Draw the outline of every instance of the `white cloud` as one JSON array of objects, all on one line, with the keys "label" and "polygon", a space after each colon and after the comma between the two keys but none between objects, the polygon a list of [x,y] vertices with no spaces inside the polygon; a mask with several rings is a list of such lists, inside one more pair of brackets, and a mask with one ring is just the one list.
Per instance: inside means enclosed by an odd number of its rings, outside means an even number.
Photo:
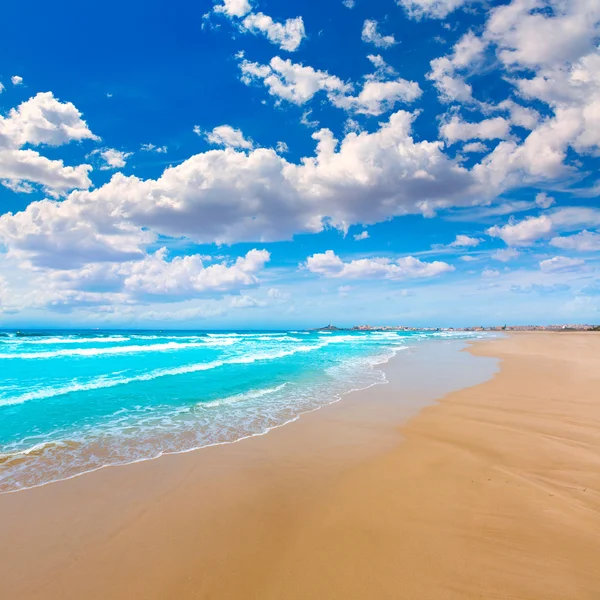
[{"label": "white cloud", "polygon": [[471,142],[464,145],[461,152],[472,153],[484,153],[488,151],[487,146],[481,142]]},{"label": "white cloud", "polygon": [[246,295],[242,295],[235,297],[231,300],[230,305],[231,308],[245,309],[246,308],[262,307],[266,305],[265,301],[260,301],[250,296]]},{"label": "white cloud", "polygon": [[0,81],[0,93],[2,93],[3,92],[5,88],[3,84]]},{"label": "white cloud", "polygon": [[23,79],[21,76],[15,75],[11,77],[11,81],[13,85],[18,86],[16,85],[20,85],[23,83]]},{"label": "white cloud", "polygon": [[206,136],[207,141],[212,144],[231,148],[252,149],[253,145],[252,141],[246,139],[241,131],[228,125],[223,125],[214,128],[212,131],[207,133]]},{"label": "white cloud", "polygon": [[483,278],[496,278],[500,276],[500,272],[498,270],[490,269],[484,269],[481,274],[482,279]]},{"label": "white cloud", "polygon": [[302,41],[306,37],[304,24],[302,17],[291,18],[286,20],[283,24],[275,22],[271,17],[261,12],[257,13],[251,13],[243,20],[243,26],[252,33],[262,33],[273,43],[277,45],[283,50],[291,52],[297,50]]},{"label": "white cloud", "polygon": [[468,171],[445,156],[440,142],[414,141],[410,133],[414,115],[400,110],[372,133],[349,133],[340,143],[327,128],[312,134],[317,143],[315,155],[291,164],[272,149],[259,148],[248,152],[238,152],[230,148],[199,153],[176,166],[166,168],[160,178],[145,180],[117,173],[104,185],[91,191],[74,192],[62,203],[45,200],[31,203],[24,211],[0,216],[0,237],[9,249],[37,263],[92,262],[96,260],[126,260],[138,255],[157,235],[185,237],[196,242],[231,243],[245,241],[269,241],[290,239],[296,233],[318,232],[331,225],[345,231],[353,224],[370,224],[405,214],[431,214],[438,208],[484,202],[486,193]]},{"label": "white cloud", "polygon": [[148,144],[142,144],[140,148],[141,151],[153,152],[158,153],[167,153],[168,149],[166,145],[161,146],[157,146],[151,143],[146,143]]},{"label": "white cloud", "polygon": [[495,251],[493,254],[492,252],[491,258],[502,262],[508,262],[513,259],[517,258],[520,254],[520,252],[514,248],[506,248]]},{"label": "white cloud", "polygon": [[555,237],[550,240],[550,244],[553,246],[564,249],[569,249],[581,252],[591,252],[600,251],[600,235],[596,232],[584,230],[574,235],[568,236]]},{"label": "white cloud", "polygon": [[344,262],[331,249],[324,253],[312,255],[308,257],[303,267],[312,272],[326,277],[358,279],[382,278],[387,279],[425,278],[432,277],[454,270],[454,267],[446,263],[438,261],[427,263],[410,256],[393,260],[388,258],[376,258],[360,259]]},{"label": "white cloud", "polygon": [[47,193],[53,196],[63,195],[69,190],[77,188],[87,189],[91,184],[88,175],[91,165],[65,166],[62,160],[51,160],[30,149],[21,149],[26,145],[40,145],[59,146],[68,142],[86,139],[98,139],[90,130],[73,104],[59,102],[51,92],[38,94],[9,111],[8,116],[4,117],[0,115],[0,179],[11,181],[15,187],[24,182],[42,185]]},{"label": "white cloud", "polygon": [[553,228],[552,220],[547,216],[543,215],[539,217],[529,217],[519,222],[511,222],[501,227],[495,226],[488,228],[486,232],[493,237],[500,237],[507,245],[527,245],[532,243],[538,239],[549,235]]},{"label": "white cloud", "polygon": [[499,58],[505,65],[531,68],[561,64],[567,61],[573,61],[594,48],[594,41],[598,34],[598,24],[600,16],[600,5],[594,0],[573,0],[566,2],[551,0],[545,2],[530,0],[513,0],[511,3],[497,7],[492,12],[486,26],[485,36],[497,44]]},{"label": "white cloud", "polygon": [[457,141],[464,141],[472,139],[486,140],[497,139],[505,139],[509,136],[510,130],[510,122],[501,117],[486,119],[476,123],[469,123],[454,115],[450,120],[442,124],[440,128],[440,135],[451,144]]},{"label": "white cloud", "polygon": [[483,40],[470,31],[463,35],[453,48],[453,50],[449,55],[434,59],[430,62],[431,70],[426,77],[433,82],[440,95],[440,100],[447,102],[473,103],[472,88],[465,80],[464,75],[459,73],[461,71],[465,72],[481,61],[486,45]]},{"label": "white cloud", "polygon": [[475,256],[467,255],[463,255],[459,257],[459,259],[465,262],[475,262],[479,260],[479,257]]},{"label": "white cloud", "polygon": [[571,258],[562,256],[556,256],[550,259],[544,260],[539,263],[542,272],[547,273],[563,272],[576,270],[586,262],[584,260]]},{"label": "white cloud", "polygon": [[70,190],[78,188],[83,189],[90,187],[91,183],[88,174],[93,168],[89,165],[79,165],[75,167],[65,166],[63,160],[51,160],[41,156],[38,152],[31,150],[6,150],[0,149],[0,179],[12,182],[16,189],[20,186],[22,190],[31,189],[24,181],[42,185],[47,193],[54,197],[62,196]]},{"label": "white cloud", "polygon": [[518,104],[512,100],[505,100],[497,105],[497,109],[509,111],[511,123],[529,130],[535,129],[541,119],[540,114],[535,109]]},{"label": "white cloud", "polygon": [[248,0],[223,0],[223,4],[216,5],[213,11],[223,13],[230,17],[242,17],[251,11],[252,7]]},{"label": "white cloud", "polygon": [[129,157],[134,153],[130,152],[126,152],[111,148],[107,148],[103,149],[99,149],[92,151],[91,155],[98,154],[105,163],[99,168],[102,170],[108,170],[121,168],[125,166]]},{"label": "white cloud", "polygon": [[226,263],[215,264],[205,267],[199,254],[173,258],[170,262],[166,260],[166,249],[162,248],[153,254],[146,256],[143,260],[127,263],[119,268],[119,273],[125,275],[123,286],[124,291],[151,296],[191,296],[208,293],[212,294],[236,291],[243,287],[258,285],[257,273],[261,271],[271,255],[265,250],[251,250],[243,257],[239,257],[231,266]]},{"label": "white cloud", "polygon": [[386,63],[382,56],[378,54],[377,55],[371,54],[366,57],[372,64],[376,69],[374,74],[365,75],[365,79],[384,80],[389,77],[394,77],[398,75],[395,69]]},{"label": "white cloud", "polygon": [[58,146],[73,141],[80,141],[86,139],[98,140],[99,138],[90,131],[85,121],[81,119],[81,114],[71,102],[63,103],[56,99],[50,91],[38,94],[9,111],[8,117],[0,117],[0,147],[19,148],[26,144]]},{"label": "white cloud", "polygon": [[352,9],[355,5],[355,0],[342,0],[342,4],[347,8]]},{"label": "white cloud", "polygon": [[378,27],[379,25],[377,21],[368,19],[364,21],[362,32],[362,39],[364,42],[371,43],[378,47],[388,48],[398,43],[397,42],[393,35],[383,35],[379,32]]},{"label": "white cloud", "polygon": [[568,164],[569,148],[581,154],[597,154],[600,150],[600,56],[597,45],[600,32],[600,3],[595,0],[574,0],[570,2],[555,0],[515,0],[492,10],[482,35],[484,41],[495,48],[496,54],[508,73],[507,81],[514,86],[517,94],[525,100],[546,103],[552,114],[544,118],[529,107],[520,107],[513,101],[502,102],[497,106],[511,111],[511,123],[533,130],[520,144],[514,141],[500,143],[481,165],[481,177],[487,177],[491,185],[497,185],[501,180],[508,187],[561,178],[574,174],[576,165]]},{"label": "white cloud", "polygon": [[303,113],[300,120],[300,123],[305,126],[313,129],[319,126],[319,121],[310,119],[310,115],[312,114],[312,110],[307,110],[303,112]]},{"label": "white cloud", "polygon": [[290,59],[284,60],[277,56],[271,59],[269,65],[263,65],[244,60],[239,64],[242,72],[242,81],[248,85],[255,81],[261,81],[267,88],[270,94],[293,103],[301,105],[312,99],[317,92],[324,91],[329,95],[336,94],[342,94],[349,91],[352,87],[343,82],[338,78],[329,74],[298,63],[292,63]]},{"label": "white cloud", "polygon": [[600,211],[596,209],[579,207],[566,207],[553,211],[548,211],[538,217],[529,217],[519,222],[512,219],[505,226],[494,226],[485,230],[488,235],[501,238],[509,245],[528,245],[542,238],[548,237],[554,232],[563,230],[567,231],[586,226],[600,226]]},{"label": "white cloud", "polygon": [[145,304],[149,302],[178,302],[195,298],[221,298],[227,294],[238,294],[241,290],[259,286],[259,277],[271,255],[265,250],[252,250],[234,260],[226,260],[206,266],[203,257],[197,254],[176,257],[168,261],[166,248],[162,248],[155,252],[145,255],[138,259],[121,262],[88,263],[76,268],[59,269],[36,267],[31,273],[31,292],[22,297],[22,306],[45,307],[55,310],[70,310],[78,306],[127,305]]},{"label": "white cloud", "polygon": [[358,96],[342,96],[333,98],[332,102],[335,106],[361,114],[377,116],[393,109],[396,104],[400,102],[410,103],[421,96],[422,92],[418,83],[401,79],[393,81],[367,81],[364,85]]},{"label": "white cloud", "polygon": [[36,190],[32,185],[26,182],[16,179],[0,179],[0,184],[6,188],[16,193],[25,193],[27,194],[32,193]]},{"label": "white cloud", "polygon": [[399,102],[412,102],[423,93],[417,83],[399,78],[389,81],[381,81],[382,70],[367,79],[358,95],[352,95],[353,85],[323,71],[316,70],[311,67],[274,57],[267,66],[243,60],[240,64],[243,82],[248,85],[254,82],[260,82],[265,85],[269,93],[277,98],[279,103],[282,99],[298,105],[306,104],[319,92],[324,92],[331,104],[339,108],[360,114],[379,115],[392,109]]},{"label": "white cloud", "polygon": [[[278,46],[283,50],[291,52],[296,51],[306,36],[304,24],[302,17],[289,18],[283,23],[276,22],[270,16],[260,12],[252,12],[252,4],[247,0],[223,0],[223,4],[219,4],[214,7],[214,12],[223,14],[234,21],[241,31],[264,35],[270,42]],[[236,21],[242,17],[244,21]]]},{"label": "white cloud", "polygon": [[288,144],[282,141],[278,141],[275,148],[278,154],[283,154],[289,152],[289,149]]},{"label": "white cloud", "polygon": [[353,237],[355,241],[359,241],[362,240],[367,239],[370,237],[368,232],[367,230],[363,230],[363,231],[359,233],[354,235]]},{"label": "white cloud", "polygon": [[548,196],[545,192],[541,192],[536,195],[535,200],[535,204],[539,207],[543,209],[549,208],[555,204],[555,198]]},{"label": "white cloud", "polygon": [[403,7],[406,11],[409,17],[416,19],[426,18],[443,19],[449,14],[462,6],[468,2],[468,0],[396,0],[397,4]]},{"label": "white cloud", "polygon": [[480,239],[461,234],[459,234],[452,243],[449,244],[450,247],[474,247],[478,245],[481,241]]}]

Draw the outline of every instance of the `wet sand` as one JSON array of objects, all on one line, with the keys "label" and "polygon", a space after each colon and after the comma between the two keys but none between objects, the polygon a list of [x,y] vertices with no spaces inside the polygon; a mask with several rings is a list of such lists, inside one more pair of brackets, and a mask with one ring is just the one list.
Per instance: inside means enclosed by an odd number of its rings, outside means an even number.
[{"label": "wet sand", "polygon": [[[390,385],[372,387],[261,437],[125,467],[112,468],[32,490],[0,496],[0,599],[134,598],[139,599],[307,599],[453,599],[457,598],[598,599],[600,588],[600,334],[534,333],[475,343],[467,355],[449,344],[431,345],[431,350],[398,356],[386,366]],[[431,401],[449,389],[455,389],[434,406]],[[502,367],[491,379],[496,357]]]}]

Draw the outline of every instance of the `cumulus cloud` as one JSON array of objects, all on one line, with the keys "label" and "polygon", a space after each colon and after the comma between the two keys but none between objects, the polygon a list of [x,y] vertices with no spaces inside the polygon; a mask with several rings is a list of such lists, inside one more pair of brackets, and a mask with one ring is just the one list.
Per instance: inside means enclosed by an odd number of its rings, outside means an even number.
[{"label": "cumulus cloud", "polygon": [[313,137],[317,143],[315,155],[292,164],[271,149],[260,148],[245,153],[229,148],[200,153],[176,166],[168,167],[158,179],[142,179],[117,173],[104,185],[91,191],[75,191],[62,203],[45,200],[31,203],[24,211],[0,216],[0,238],[10,250],[29,256],[33,262],[65,262],[81,260],[81,255],[98,255],[100,260],[139,254],[157,235],[185,237],[196,242],[231,243],[245,241],[269,241],[290,239],[295,233],[319,232],[329,225],[345,231],[353,224],[369,224],[406,214],[432,214],[437,208],[481,202],[486,195],[470,172],[446,157],[439,142],[414,141],[411,132],[414,115],[400,110],[372,133],[348,133],[340,143],[327,128],[314,132]]},{"label": "cumulus cloud", "polygon": [[283,100],[299,105],[307,104],[318,92],[323,92],[333,106],[355,113],[376,116],[393,109],[398,102],[410,103],[423,94],[418,84],[401,78],[384,81],[381,69],[366,80],[361,90],[357,95],[353,95],[354,86],[325,71],[316,70],[312,67],[274,57],[267,66],[243,59],[240,65],[242,75],[241,79],[247,85],[254,83],[262,83],[271,95],[275,96],[278,102]]},{"label": "cumulus cloud", "polygon": [[511,123],[532,130],[521,143],[513,140],[500,143],[482,164],[481,175],[489,178],[490,184],[494,185],[503,180],[507,187],[566,177],[575,173],[576,166],[567,162],[570,148],[581,154],[597,154],[600,148],[600,57],[596,43],[600,34],[600,5],[597,1],[577,0],[573,2],[514,0],[492,10],[481,38],[485,43],[494,48],[500,63],[507,71],[506,80],[513,85],[518,96],[525,100],[546,104],[551,114],[543,118],[533,108],[519,106],[512,100],[501,103],[497,106],[509,110]]},{"label": "cumulus cloud", "polygon": [[16,108],[11,109],[7,117],[0,116],[0,147],[21,147],[26,144],[57,146],[73,141],[80,141],[86,139],[98,140],[99,138],[90,131],[81,114],[72,103],[68,102],[63,103],[56,99],[51,92],[40,93],[21,104]]},{"label": "cumulus cloud", "polygon": [[158,234],[179,237],[184,236],[196,242],[232,243],[242,241],[269,241],[289,239],[296,233],[318,232],[328,225],[345,230],[355,223],[370,224],[403,214],[430,214],[438,208],[481,201],[483,192],[468,171],[446,157],[439,142],[414,141],[410,134],[414,115],[400,110],[373,133],[348,133],[340,143],[327,128],[314,133],[317,153],[296,163],[289,162],[273,150],[261,148],[248,152],[239,152],[230,148],[200,153],[173,167],[168,167],[158,179],[144,180],[118,173],[106,184],[94,190],[74,192],[62,203],[45,200],[31,203],[24,211],[0,216],[0,237],[9,248],[30,255],[34,261],[74,261],[80,254],[98,254],[104,260],[111,256],[136,254]]},{"label": "cumulus cloud", "polygon": [[242,17],[251,11],[252,7],[249,0],[223,0],[222,4],[217,4],[214,8],[215,12],[223,13],[230,17]]},{"label": "cumulus cloud", "polygon": [[189,255],[175,258],[170,261],[166,260],[167,250],[163,248],[141,260],[124,264],[119,267],[118,274],[124,276],[123,291],[150,296],[182,296],[189,297],[199,294],[211,293],[209,294],[232,292],[244,287],[258,285],[257,273],[261,271],[271,255],[265,250],[251,250],[244,256],[239,258],[232,264],[223,263],[204,266],[201,255]]},{"label": "cumulus cloud", "polygon": [[244,59],[240,64],[243,82],[248,85],[259,80],[267,87],[270,94],[278,98],[296,104],[301,105],[312,99],[317,92],[324,91],[329,95],[342,94],[351,90],[351,86],[343,82],[337,77],[302,64],[294,63],[289,59],[284,60],[277,56],[272,58],[268,66],[253,62]]},{"label": "cumulus cloud", "polygon": [[466,4],[469,0],[396,0],[397,4],[403,7],[406,11],[409,17],[415,19],[429,18],[438,19],[444,19],[447,15]]},{"label": "cumulus cloud", "polygon": [[550,273],[571,271],[579,269],[585,262],[584,260],[560,256],[556,256],[550,259],[544,260],[539,263],[540,269],[545,273]]},{"label": "cumulus cloud", "polygon": [[179,302],[196,298],[221,298],[227,294],[234,294],[259,285],[259,276],[271,256],[266,250],[251,250],[244,256],[208,265],[204,265],[205,257],[197,254],[176,257],[169,261],[165,247],[138,259],[119,262],[87,263],[75,268],[58,269],[37,267],[32,272],[32,288],[41,287],[37,292],[29,292],[29,296],[22,297],[22,306],[66,311],[79,307],[144,304],[150,301],[161,302]]},{"label": "cumulus cloud", "polygon": [[484,153],[488,151],[488,147],[481,142],[472,142],[465,144],[462,148],[462,152],[471,153]]},{"label": "cumulus cloud", "polygon": [[397,42],[393,35],[382,35],[379,31],[379,25],[377,21],[368,19],[364,21],[362,32],[362,39],[364,42],[371,43],[378,47],[384,48],[388,48],[398,43]]},{"label": "cumulus cloud", "polygon": [[252,4],[247,0],[223,0],[223,4],[218,4],[213,8],[214,12],[222,14],[233,20],[242,32],[264,35],[270,42],[278,46],[283,50],[291,52],[296,51],[306,36],[304,24],[302,17],[289,18],[283,23],[276,22],[270,16],[260,12],[252,12]]},{"label": "cumulus cloud", "polygon": [[600,234],[596,232],[584,230],[574,235],[555,237],[550,240],[550,245],[560,248],[574,250],[580,252],[591,252],[600,251]]},{"label": "cumulus cloud", "polygon": [[542,238],[549,237],[553,232],[574,230],[582,226],[595,226],[600,225],[600,211],[595,209],[580,207],[566,207],[551,212],[547,212],[537,217],[529,217],[519,222],[512,219],[504,226],[494,226],[485,230],[488,235],[501,238],[507,245],[528,245]]},{"label": "cumulus cloud", "polygon": [[447,102],[471,103],[475,101],[472,95],[472,86],[466,82],[465,77],[471,67],[481,60],[487,43],[470,31],[463,35],[453,48],[452,52],[448,55],[434,59],[430,62],[431,71],[427,74],[427,78],[432,81],[439,94],[440,100]]},{"label": "cumulus cloud", "polygon": [[367,239],[370,237],[368,232],[367,230],[363,230],[363,231],[359,233],[354,235],[353,237],[355,241],[359,241],[362,240]]},{"label": "cumulus cloud", "polygon": [[65,166],[63,160],[50,160],[33,149],[22,149],[24,145],[38,146],[42,145],[59,146],[72,141],[80,141],[86,139],[98,140],[81,118],[81,114],[73,104],[59,102],[50,91],[38,94],[9,111],[6,117],[0,115],[0,179],[7,180],[17,187],[24,182],[42,185],[47,193],[53,196],[59,196],[74,188],[87,189],[91,184],[88,174],[92,169],[91,165]]},{"label": "cumulus cloud", "polygon": [[474,247],[478,245],[481,241],[480,239],[468,236],[463,234],[459,234],[452,243],[449,244],[450,247]]},{"label": "cumulus cloud", "polygon": [[[486,26],[485,36],[496,43],[498,48],[498,56],[505,65],[533,68],[543,66],[550,66],[576,60],[594,48],[594,44],[599,28],[600,7],[597,2],[586,0],[573,0],[569,2],[550,0],[543,2],[527,0],[513,0],[513,2],[498,7],[493,10]],[[540,10],[547,7],[552,10]]]},{"label": "cumulus cloud", "polygon": [[358,259],[347,262],[342,261],[331,249],[322,254],[318,253],[308,257],[306,261],[302,266],[313,273],[332,278],[369,279],[373,278],[382,279],[400,279],[433,277],[454,270],[454,267],[444,262],[438,261],[427,263],[411,256],[393,260],[388,258],[377,258]]},{"label": "cumulus cloud", "polygon": [[126,152],[111,148],[105,148],[103,149],[97,149],[90,153],[90,155],[98,155],[102,159],[103,163],[99,170],[108,170],[122,168],[126,165],[128,158],[134,153],[130,152]]},{"label": "cumulus cloud", "polygon": [[450,120],[442,124],[440,128],[440,135],[451,144],[460,141],[466,141],[472,139],[484,140],[499,139],[506,139],[510,133],[510,122],[501,117],[487,119],[474,123],[465,122],[459,116],[453,116]]},{"label": "cumulus cloud", "polygon": [[528,245],[541,238],[549,235],[553,228],[552,220],[547,216],[543,215],[539,217],[529,217],[519,222],[511,222],[503,226],[494,226],[486,230],[489,236],[501,238],[507,245]]},{"label": "cumulus cloud", "polygon": [[15,75],[11,77],[11,81],[13,85],[18,86],[16,85],[20,85],[23,83],[23,79],[21,76]]},{"label": "cumulus cloud", "polygon": [[253,145],[252,141],[246,139],[241,131],[228,125],[216,126],[212,131],[207,133],[206,136],[207,141],[212,144],[231,148],[252,149]]},{"label": "cumulus cloud", "polygon": [[265,35],[268,40],[277,45],[283,50],[291,52],[297,50],[303,40],[306,36],[305,29],[302,17],[291,18],[286,20],[283,24],[275,22],[271,17],[261,12],[257,13],[251,13],[243,20],[243,27],[253,33],[261,33]]}]

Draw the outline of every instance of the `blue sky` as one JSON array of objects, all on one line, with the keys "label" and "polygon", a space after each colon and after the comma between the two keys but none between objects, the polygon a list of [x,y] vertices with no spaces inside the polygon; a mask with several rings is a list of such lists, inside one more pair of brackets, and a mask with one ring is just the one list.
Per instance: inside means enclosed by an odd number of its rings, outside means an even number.
[{"label": "blue sky", "polygon": [[4,7],[5,21],[27,25],[7,28],[0,43],[0,327],[35,326],[212,328],[317,326],[326,322],[452,326],[513,323],[600,322],[600,211],[598,171],[600,146],[600,0],[518,0],[488,3],[463,0],[330,0],[321,3],[272,0],[222,0],[193,3],[105,2],[99,10],[64,1],[60,9],[41,2]]}]

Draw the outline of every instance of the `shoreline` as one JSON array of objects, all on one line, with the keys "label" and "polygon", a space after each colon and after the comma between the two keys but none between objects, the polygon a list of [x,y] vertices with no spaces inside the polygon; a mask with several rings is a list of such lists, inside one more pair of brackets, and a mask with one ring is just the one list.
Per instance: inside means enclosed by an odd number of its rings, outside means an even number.
[{"label": "shoreline", "polygon": [[[15,494],[0,496],[0,539],[12,541],[0,546],[0,595],[9,598],[306,598],[397,598],[400,589],[403,597],[437,598],[521,597],[536,598],[590,598],[600,584],[589,560],[600,551],[598,408],[589,398],[589,385],[599,383],[595,373],[600,339],[572,333],[554,337],[551,333],[474,342],[467,352],[452,352],[443,357],[444,369],[436,369],[435,356],[430,355],[419,373],[417,357],[403,354],[387,364],[391,378],[407,372],[413,386],[378,385],[354,394],[262,436],[231,444],[102,471]],[[558,522],[569,534],[549,528],[547,516],[529,473],[503,473],[512,486],[495,482],[497,464],[510,457],[512,470],[538,459],[536,469],[546,470],[551,448],[563,462],[575,455],[578,471],[567,475],[589,485],[575,503],[552,507],[550,524]],[[573,428],[568,405],[584,397],[575,414],[590,411],[581,427],[587,444],[582,455],[574,437],[565,458],[559,428]],[[540,439],[536,428],[518,440],[516,457],[510,447],[515,425],[506,422],[514,417],[521,427],[543,424],[558,431]],[[549,392],[554,412],[533,417],[518,406]],[[490,380],[464,388],[458,371],[488,379],[498,356],[501,367]],[[425,375],[430,388],[418,398],[418,376]],[[533,373],[533,383],[523,379],[523,365]],[[454,390],[439,400],[438,386]],[[544,452],[528,440],[534,433]],[[560,501],[571,498],[562,485]],[[482,476],[494,472],[493,485]],[[535,537],[535,527],[542,528],[544,537]],[[501,412],[496,404],[504,397]]]},{"label": "shoreline", "polygon": [[[123,467],[161,459],[168,456],[176,456],[215,447],[238,443],[252,438],[266,435],[272,431],[289,425],[297,421],[302,417],[343,401],[348,395],[365,392],[374,387],[388,384],[387,371],[387,365],[405,351],[412,352],[421,350],[431,343],[440,343],[439,340],[428,340],[412,346],[403,346],[390,349],[390,355],[384,358],[379,362],[374,362],[369,365],[369,370],[380,371],[384,380],[367,384],[363,387],[359,387],[336,393],[331,400],[325,401],[318,406],[301,411],[293,417],[279,424],[268,427],[263,431],[247,434],[235,439],[220,441],[178,450],[161,452],[157,455],[105,464],[90,469],[86,469],[65,477],[50,480],[17,489],[0,490],[0,496],[22,492],[71,480],[110,468]],[[10,455],[0,455],[0,465],[2,465],[2,459],[11,459],[20,455],[27,456],[38,447],[42,448],[59,446],[63,442],[43,442],[32,448]],[[465,345],[474,340],[455,338],[450,338],[446,341]]]}]

